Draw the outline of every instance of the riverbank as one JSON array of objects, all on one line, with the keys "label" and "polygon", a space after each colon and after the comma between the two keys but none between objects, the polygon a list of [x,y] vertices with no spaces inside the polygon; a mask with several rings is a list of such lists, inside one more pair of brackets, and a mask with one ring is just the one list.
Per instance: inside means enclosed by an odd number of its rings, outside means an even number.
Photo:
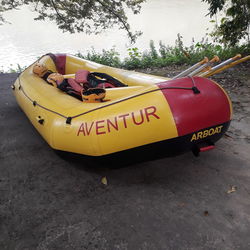
[{"label": "riverbank", "polygon": [[[85,59],[108,66],[132,70],[137,70],[159,69],[164,68],[168,69],[175,68],[177,69],[183,65],[183,69],[200,61],[205,57],[212,58],[216,55],[220,58],[220,61],[224,61],[240,53],[243,57],[250,54],[250,45],[248,43],[232,47],[227,47],[212,43],[210,43],[205,39],[199,42],[193,42],[193,44],[187,47],[183,43],[182,37],[178,34],[175,46],[168,46],[160,42],[157,46],[151,39],[148,50],[143,51],[136,47],[129,48],[127,51],[127,56],[124,58],[113,48],[109,50],[102,50],[102,52],[96,52],[94,48],[86,53],[76,53],[75,56]],[[27,67],[13,64],[7,70],[0,67],[0,73],[18,73],[22,71]]]}]

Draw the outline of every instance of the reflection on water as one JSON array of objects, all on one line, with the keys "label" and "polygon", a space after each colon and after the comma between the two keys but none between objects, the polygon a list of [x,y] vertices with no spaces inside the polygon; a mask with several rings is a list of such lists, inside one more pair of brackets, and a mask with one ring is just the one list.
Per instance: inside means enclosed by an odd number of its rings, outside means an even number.
[{"label": "reflection on water", "polygon": [[[23,66],[30,64],[36,60],[39,56],[49,52],[58,52],[75,53],[80,51],[84,54],[93,47],[98,51],[105,49],[109,49],[115,46],[122,56],[126,56],[126,52],[129,45],[129,42],[124,31],[116,29],[109,30],[99,35],[74,34],[64,33],[57,28],[56,25],[50,22],[32,21],[35,16],[27,7],[17,11],[11,11],[5,14],[6,19],[12,23],[12,25],[6,24],[0,27],[0,69],[7,69],[10,64],[16,65],[18,63]],[[150,39],[157,43],[161,40],[168,45],[173,45],[179,32],[183,37],[185,44],[190,44],[192,39],[200,40],[205,34],[207,28],[211,26],[208,16],[206,17],[208,6],[200,0],[147,0],[142,9],[141,14],[135,16],[130,14],[129,15],[130,24],[133,29],[143,31],[143,35],[139,38],[134,46],[143,50],[148,48]]]}]

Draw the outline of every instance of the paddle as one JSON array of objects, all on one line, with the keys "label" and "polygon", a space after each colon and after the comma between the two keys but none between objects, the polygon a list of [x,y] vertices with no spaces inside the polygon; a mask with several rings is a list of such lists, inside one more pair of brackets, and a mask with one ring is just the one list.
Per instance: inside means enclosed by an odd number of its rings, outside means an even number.
[{"label": "paddle", "polygon": [[208,62],[210,60],[206,57],[204,57],[204,59],[199,62],[195,64],[189,68],[180,73],[171,79],[175,79],[186,76],[186,75],[202,65]]},{"label": "paddle", "polygon": [[206,77],[208,77],[214,75],[223,71],[236,65],[245,61],[250,60],[250,55],[247,56],[238,60],[236,60],[242,56],[239,54],[234,57],[230,59],[229,59],[223,63],[218,65],[210,70],[209,72],[204,72],[207,73],[201,76]]},{"label": "paddle", "polygon": [[188,74],[188,76],[194,76],[196,75],[206,68],[209,67],[214,63],[219,61],[220,60],[218,56],[214,56],[210,61],[200,66],[200,67]]}]

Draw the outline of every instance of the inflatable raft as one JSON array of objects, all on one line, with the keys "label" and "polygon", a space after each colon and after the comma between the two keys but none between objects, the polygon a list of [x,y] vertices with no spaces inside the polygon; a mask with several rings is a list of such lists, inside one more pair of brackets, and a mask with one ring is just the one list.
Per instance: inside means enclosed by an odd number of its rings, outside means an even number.
[{"label": "inflatable raft", "polygon": [[214,148],[214,143],[219,140],[228,128],[232,114],[231,102],[225,91],[215,82],[206,78],[198,77],[186,77],[173,80],[166,78],[109,67],[69,55],[61,54],[48,54],[39,59],[52,71],[67,75],[76,73],[80,68],[90,71],[106,73],[129,86],[106,89],[106,96],[104,101],[99,103],[85,103],[69,95],[54,87],[33,73],[32,69],[34,65],[32,65],[22,72],[12,87],[18,103],[36,129],[53,149],[93,156],[100,156],[128,150],[135,148],[158,150],[164,150],[166,154],[179,153],[190,150],[197,154],[202,151]]}]

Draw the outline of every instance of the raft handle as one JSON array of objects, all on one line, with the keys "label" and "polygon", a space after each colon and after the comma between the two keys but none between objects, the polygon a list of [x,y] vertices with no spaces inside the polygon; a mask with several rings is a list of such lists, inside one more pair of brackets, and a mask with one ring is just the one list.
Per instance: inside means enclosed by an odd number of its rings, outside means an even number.
[{"label": "raft handle", "polygon": [[193,87],[192,88],[192,89],[194,93],[195,94],[199,94],[200,92],[200,90],[195,86]]},{"label": "raft handle", "polygon": [[39,123],[42,125],[43,125],[45,120],[40,116],[39,116],[36,118],[38,122]]},{"label": "raft handle", "polygon": [[66,124],[69,124],[70,126],[72,118],[73,117],[67,117],[66,122]]}]

